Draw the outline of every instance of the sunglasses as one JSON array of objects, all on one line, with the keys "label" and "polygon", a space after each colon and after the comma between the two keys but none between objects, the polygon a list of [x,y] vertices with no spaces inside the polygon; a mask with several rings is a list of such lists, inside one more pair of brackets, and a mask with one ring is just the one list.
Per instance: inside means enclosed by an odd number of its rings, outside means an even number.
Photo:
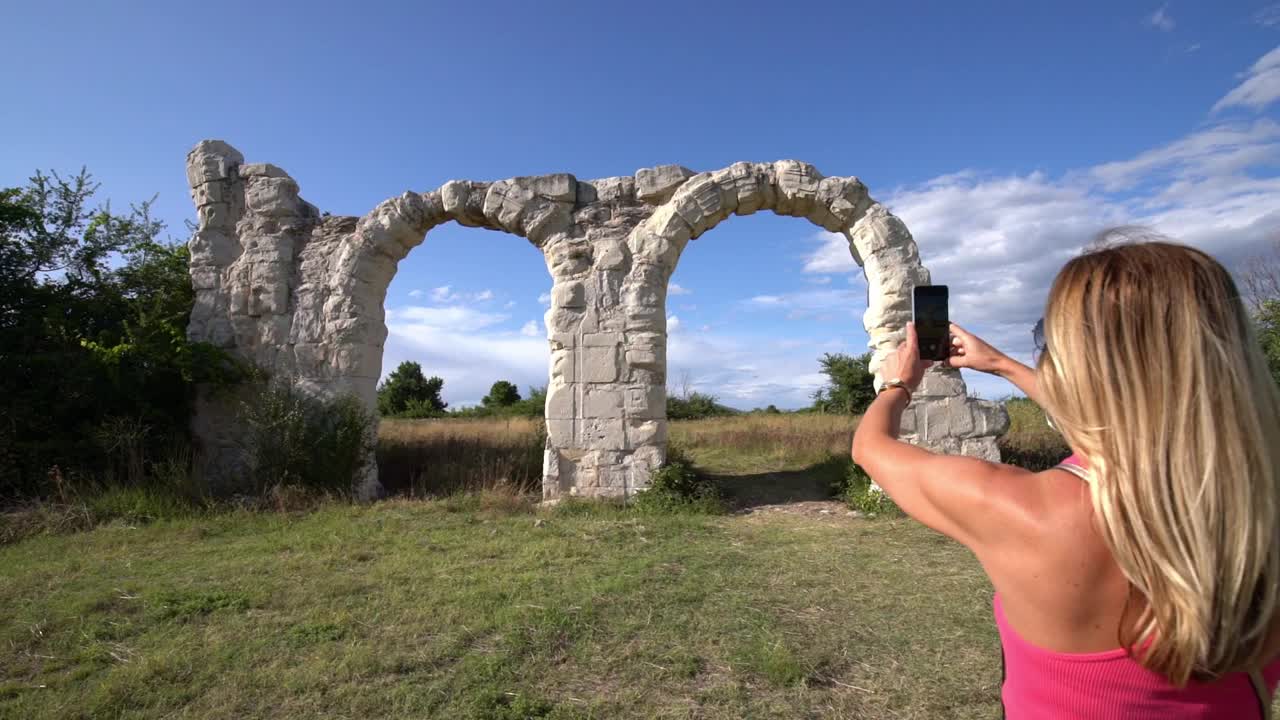
[{"label": "sunglasses", "polygon": [[[1035,325],[1032,331],[1033,341],[1033,366],[1038,367],[1041,358],[1047,350],[1047,345],[1044,327],[1044,320],[1042,317]],[[1046,411],[1045,418],[1048,426],[1055,431],[1058,430]]]},{"label": "sunglasses", "polygon": [[1047,345],[1044,326],[1044,320],[1042,317],[1035,325],[1032,331],[1033,341],[1033,352],[1032,357],[1034,365],[1038,365],[1040,359],[1047,350]]}]

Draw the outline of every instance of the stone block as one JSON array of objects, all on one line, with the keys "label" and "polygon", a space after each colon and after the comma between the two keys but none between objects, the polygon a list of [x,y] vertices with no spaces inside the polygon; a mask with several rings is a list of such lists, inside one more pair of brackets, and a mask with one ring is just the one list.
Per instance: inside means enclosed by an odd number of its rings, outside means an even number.
[{"label": "stone block", "polygon": [[616,450],[623,450],[626,446],[625,433],[622,420],[613,418],[583,418],[580,423],[581,431],[577,446],[599,451]]},{"label": "stone block", "polygon": [[186,168],[189,185],[194,187],[200,184],[231,178],[234,169],[244,161],[243,155],[225,142],[216,140],[206,140],[199,143],[187,156]]},{"label": "stone block", "polygon": [[581,310],[575,309],[553,308],[545,312],[544,319],[547,328],[554,333],[571,333],[579,329],[583,319],[584,314]]},{"label": "stone block", "polygon": [[372,377],[376,378],[381,374],[382,347],[370,345],[339,345],[334,353],[332,361],[334,369],[340,376],[357,377]]},{"label": "stone block", "polygon": [[627,422],[627,434],[628,446],[632,448],[638,448],[654,444],[665,445],[667,441],[667,424],[659,420],[630,418]]},{"label": "stone block", "polygon": [[194,290],[209,290],[219,288],[221,284],[221,272],[219,268],[215,266],[207,265],[193,266],[189,269],[192,282],[192,286]]},{"label": "stone block", "polygon": [[272,217],[297,216],[302,213],[302,207],[298,197],[298,185],[289,177],[263,177],[254,179],[248,183],[245,192],[245,199],[248,209],[256,214]]},{"label": "stone block", "polygon": [[704,173],[689,179],[672,198],[671,203],[679,214],[690,227],[695,238],[714,226],[730,214],[734,208],[726,207],[720,186],[713,180],[710,174]]},{"label": "stone block", "polygon": [[781,160],[774,163],[774,174],[778,194],[775,210],[778,214],[805,217],[813,210],[822,176],[812,165],[793,160]]},{"label": "stone block", "polygon": [[683,247],[683,244],[692,238],[693,230],[673,206],[668,204],[659,208],[643,226],[665,238],[673,244]]},{"label": "stone block", "polygon": [[548,440],[553,447],[566,447],[571,446],[574,441],[574,429],[576,420],[571,418],[555,418],[546,420],[546,424]]},{"label": "stone block", "polygon": [[192,188],[191,193],[193,201],[197,208],[217,203],[230,203],[230,191],[228,183],[220,182],[212,182],[198,185]]},{"label": "stone block", "polygon": [[960,453],[966,456],[973,457],[997,463],[1001,462],[1001,456],[997,441],[994,437],[982,437],[962,440]]},{"label": "stone block", "polygon": [[233,231],[237,218],[233,216],[230,205],[226,203],[215,203],[197,208],[198,223],[201,229],[214,229],[229,232]]},{"label": "stone block", "polygon": [[484,213],[484,202],[489,186],[484,183],[475,183],[468,181],[453,180],[444,184],[440,189],[441,202],[445,213],[461,225],[472,227],[485,227],[489,222]]},{"label": "stone block", "polygon": [[553,277],[559,279],[581,275],[589,270],[592,264],[592,249],[589,243],[582,241],[573,241],[562,239],[550,241],[544,248],[548,269]]},{"label": "stone block", "polygon": [[584,283],[576,280],[566,280],[555,283],[552,290],[552,308],[584,308],[587,304],[587,295]]},{"label": "stone block", "polygon": [[950,436],[949,427],[950,409],[942,400],[920,400],[921,407],[917,411],[917,420],[923,420],[922,426],[918,426],[918,432],[925,443],[932,443],[943,438]]},{"label": "stone block", "polygon": [[621,389],[598,386],[587,387],[584,391],[582,417],[587,418],[621,418],[623,414],[623,394]]},{"label": "stone block", "polygon": [[[633,202],[636,196],[636,183],[633,177],[612,177],[592,181],[591,187],[594,197],[590,202],[625,204]],[[579,203],[583,194],[579,191]],[[583,184],[579,183],[580,189]]]},{"label": "stone block", "polygon": [[662,366],[662,356],[656,348],[645,348],[641,349],[628,349],[625,353],[625,358],[629,367],[634,368],[656,369]]},{"label": "stone block", "polygon": [[520,226],[515,230],[516,234],[525,236],[535,245],[541,247],[553,236],[569,229],[572,224],[571,205],[540,199],[536,199],[528,204]]},{"label": "stone block", "polygon": [[948,414],[948,434],[953,437],[960,438],[968,437],[974,435],[975,425],[973,413],[967,397],[961,395],[951,397],[945,401]]},{"label": "stone block", "polygon": [[582,336],[582,346],[589,347],[616,346],[622,343],[623,337],[622,333],[610,332],[604,332],[600,333],[587,333]]},{"label": "stone block", "polygon": [[680,241],[674,241],[642,224],[627,239],[628,246],[637,263],[648,263],[660,266],[670,271],[674,269],[681,253],[688,240]]},{"label": "stone block", "polygon": [[536,193],[542,197],[558,202],[573,203],[577,195],[577,182],[573,175],[566,173],[555,173],[532,178],[532,186]]},{"label": "stone block", "polygon": [[268,163],[248,163],[239,165],[237,174],[242,178],[260,177],[265,178],[291,178],[286,171],[276,165]]},{"label": "stone block", "polygon": [[917,431],[917,410],[920,405],[914,401],[903,410],[900,420],[899,433],[914,435]]},{"label": "stone block", "polygon": [[557,379],[567,382],[576,381],[575,372],[575,351],[571,348],[563,348],[565,349],[553,350],[551,354],[550,374],[553,379]]},{"label": "stone block", "polygon": [[1002,403],[969,397],[968,402],[975,421],[974,436],[985,436],[998,437],[1008,432],[1010,421],[1006,407]]},{"label": "stone block", "polygon": [[581,365],[579,369],[579,378],[582,382],[595,383],[611,383],[617,381],[619,375],[617,346],[602,346],[598,347],[585,347],[581,349]]},{"label": "stone block", "polygon": [[575,396],[577,392],[577,384],[552,382],[548,386],[546,405],[546,418],[551,419],[573,419],[577,417]]},{"label": "stone block", "polygon": [[658,419],[666,417],[666,390],[663,385],[629,387],[626,391],[626,413],[629,418],[646,419]]},{"label": "stone block", "polygon": [[693,171],[678,165],[669,164],[638,170],[634,177],[637,198],[643,202],[651,204],[658,204],[664,202],[690,177],[694,175]]},{"label": "stone block", "polygon": [[263,347],[280,348],[288,344],[290,339],[292,322],[292,318],[287,315],[277,315],[262,318],[259,323],[258,345]]},{"label": "stone block", "polygon": [[[925,372],[923,379],[915,394],[919,397],[946,397],[957,396],[964,397],[966,393],[966,387],[959,371],[935,367]],[[898,327],[906,324],[902,323]]]},{"label": "stone block", "polygon": [[594,254],[596,270],[608,270],[621,268],[626,260],[626,253],[623,244],[614,239],[608,239],[595,242]]}]

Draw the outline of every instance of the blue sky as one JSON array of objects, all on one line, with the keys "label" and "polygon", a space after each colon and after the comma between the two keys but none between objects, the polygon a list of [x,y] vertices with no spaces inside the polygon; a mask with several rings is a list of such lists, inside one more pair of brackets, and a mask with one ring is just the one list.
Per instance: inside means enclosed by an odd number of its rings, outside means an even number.
[{"label": "blue sky", "polygon": [[[855,175],[907,222],[936,281],[952,285],[954,318],[1022,355],[1056,267],[1106,225],[1140,221],[1236,263],[1262,251],[1280,230],[1280,2],[1116,2],[1103,3],[810,2],[586,3],[25,3],[6,8],[3,26],[0,186],[20,184],[36,169],[91,169],[117,206],[159,194],[155,208],[178,240],[193,212],[185,185],[183,157],[200,138],[225,138],[253,161],[272,162],[291,172],[308,200],[332,213],[358,215],[405,189],[428,191],[453,178],[491,179],[564,170],[584,178],[629,174],[668,161],[707,171],[741,160],[803,159],[830,175]],[[710,392],[739,407],[803,405],[818,381],[816,358],[823,352],[862,352],[865,285],[838,240],[799,219],[758,215],[729,221],[689,246],[673,279],[686,292],[669,297],[671,382]],[[539,253],[521,238],[446,225],[403,261],[388,296],[387,368],[412,358],[446,379],[445,397],[455,404],[475,403],[495,378],[542,385],[548,373],[540,298],[551,284]],[[988,378],[970,378],[976,390],[997,397],[1007,389]]]}]

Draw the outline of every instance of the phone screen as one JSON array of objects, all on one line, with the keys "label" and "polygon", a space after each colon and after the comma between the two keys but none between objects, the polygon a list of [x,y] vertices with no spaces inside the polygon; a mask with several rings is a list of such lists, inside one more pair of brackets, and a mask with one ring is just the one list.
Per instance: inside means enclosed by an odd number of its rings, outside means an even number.
[{"label": "phone screen", "polygon": [[918,338],[920,357],[927,360],[945,360],[949,354],[948,342],[949,338],[948,288],[944,285],[915,286],[913,294],[913,317]]}]

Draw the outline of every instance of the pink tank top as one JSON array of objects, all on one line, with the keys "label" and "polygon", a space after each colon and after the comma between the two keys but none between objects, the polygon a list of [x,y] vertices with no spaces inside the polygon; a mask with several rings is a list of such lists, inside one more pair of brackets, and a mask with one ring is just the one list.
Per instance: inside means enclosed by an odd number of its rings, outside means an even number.
[{"label": "pink tank top", "polygon": [[[993,609],[1002,645],[1004,664],[1002,698],[1007,720],[1245,720],[1268,717],[1260,712],[1260,695],[1248,673],[1237,673],[1212,683],[1190,683],[1184,688],[1176,688],[1159,675],[1144,668],[1122,648],[1094,653],[1061,653],[1034,646],[1022,638],[1007,622],[998,593],[993,600]],[[1261,674],[1268,705],[1280,679],[1280,659],[1269,664]],[[1086,478],[1085,465],[1073,455],[1064,469]]]}]

